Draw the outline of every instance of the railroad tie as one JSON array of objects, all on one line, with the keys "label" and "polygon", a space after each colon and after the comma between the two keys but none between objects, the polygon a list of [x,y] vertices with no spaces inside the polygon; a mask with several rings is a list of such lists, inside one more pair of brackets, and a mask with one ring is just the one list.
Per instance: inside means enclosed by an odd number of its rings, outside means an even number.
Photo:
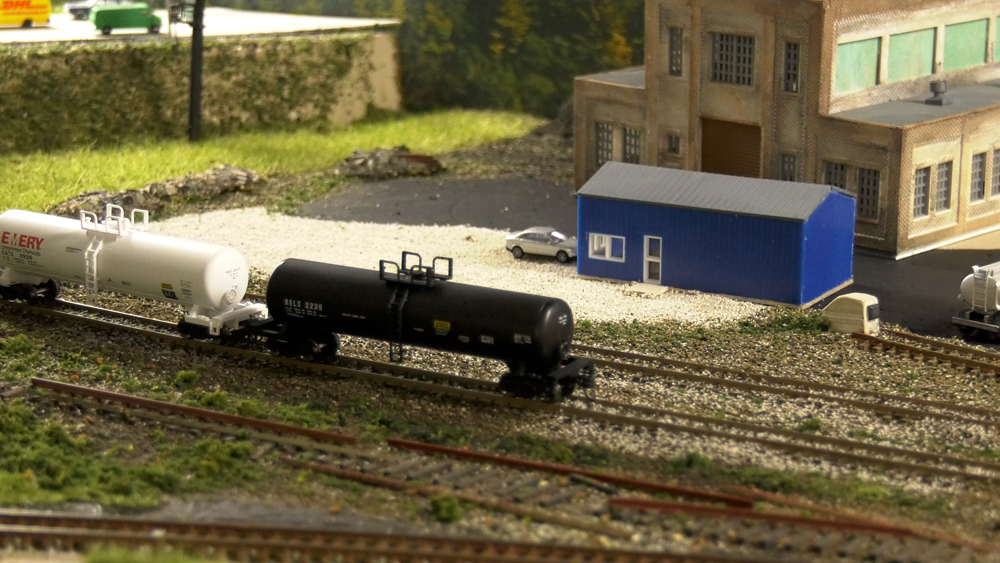
[{"label": "railroad tie", "polygon": [[487,470],[475,474],[460,480],[452,485],[455,489],[462,489],[471,487],[482,482],[497,482],[503,480],[503,475],[501,472],[494,470]]},{"label": "railroad tie", "polygon": [[453,481],[467,476],[476,472],[479,468],[479,466],[470,464],[466,464],[458,467],[445,474],[435,476],[431,483],[438,484],[451,485]]},{"label": "railroad tie", "polygon": [[618,495],[618,488],[596,479],[583,475],[575,473],[571,473],[568,477],[574,481],[585,484],[602,492],[608,495]]},{"label": "railroad tie", "polygon": [[809,546],[809,551],[817,554],[824,555],[838,547],[846,540],[843,532],[835,531],[827,534],[819,533],[815,534],[813,540]]},{"label": "railroad tie", "polygon": [[516,502],[521,503],[548,495],[562,489],[557,485],[542,485],[540,484],[529,490],[521,492],[517,492],[512,496]]},{"label": "railroad tie", "polygon": [[871,548],[864,552],[863,558],[876,563],[894,563],[898,560],[896,555],[903,546],[902,541],[897,538],[885,538],[882,542],[874,544]]},{"label": "railroad tie", "polygon": [[[485,490],[492,492],[498,496],[507,496],[515,493],[524,488],[537,486],[542,480],[542,478],[537,476],[528,476],[516,481],[512,484],[506,485],[502,482],[494,484],[494,486],[489,487]],[[501,485],[498,487],[495,485]]]},{"label": "railroad tie", "polygon": [[912,561],[940,561],[940,559],[927,559],[921,556],[928,551],[932,545],[929,541],[914,538],[906,542],[907,548],[895,558],[899,560],[908,563]]},{"label": "railroad tie", "polygon": [[945,556],[947,552],[951,551],[953,546],[949,546],[946,542],[936,541],[932,543],[924,540],[911,539],[908,543],[909,547],[898,556],[900,560],[908,562],[916,562],[937,563],[946,560]]},{"label": "railroad tie", "polygon": [[836,554],[840,557],[849,557],[857,555],[869,548],[873,541],[872,537],[866,534],[861,533],[856,535],[842,544],[836,547]]},{"label": "railroad tie", "polygon": [[423,464],[425,460],[421,458],[409,459],[381,471],[383,476],[392,476],[405,473],[407,471]]},{"label": "railroad tie", "polygon": [[975,559],[974,554],[972,549],[967,546],[963,546],[959,552],[951,559],[947,560],[946,559],[947,563],[974,563]]},{"label": "railroad tie", "polygon": [[579,491],[571,487],[567,487],[556,493],[543,498],[539,502],[540,506],[548,507],[567,502],[573,499]]},{"label": "railroad tie", "polygon": [[446,460],[421,468],[417,468],[413,471],[406,473],[406,481],[412,481],[424,478],[441,472],[453,466],[454,462],[450,460]]}]

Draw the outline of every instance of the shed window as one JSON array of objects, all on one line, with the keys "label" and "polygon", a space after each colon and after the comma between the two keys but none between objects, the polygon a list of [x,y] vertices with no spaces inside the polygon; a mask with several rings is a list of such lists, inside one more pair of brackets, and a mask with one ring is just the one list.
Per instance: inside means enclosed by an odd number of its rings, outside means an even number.
[{"label": "shed window", "polygon": [[950,209],[951,205],[952,177],[952,169],[953,167],[952,160],[938,165],[937,175],[936,196],[936,204],[935,209],[939,211]]},{"label": "shed window", "polygon": [[624,147],[623,162],[637,164],[640,162],[641,143],[641,130],[630,128],[624,128]]},{"label": "shed window", "polygon": [[824,183],[841,189],[846,189],[846,165],[842,163],[824,162]]},{"label": "shed window", "polygon": [[798,93],[799,89],[799,43],[791,42],[786,42],[784,54],[784,91],[791,93]]},{"label": "shed window", "polygon": [[994,150],[993,155],[992,175],[991,186],[991,195],[1000,195],[1000,150]]},{"label": "shed window", "polygon": [[985,163],[986,153],[979,153],[972,156],[971,182],[970,193],[970,201],[981,201],[985,199]]},{"label": "shed window", "polygon": [[925,217],[929,215],[929,194],[930,166],[915,170],[914,177],[913,218]]},{"label": "shed window", "polygon": [[783,181],[796,181],[796,159],[795,155],[787,154],[782,154],[781,157],[780,178],[779,179]]},{"label": "shed window", "polygon": [[880,171],[876,169],[858,168],[858,181],[857,214],[858,218],[878,221],[878,210],[880,179]]},{"label": "shed window", "polygon": [[606,162],[613,160],[613,128],[611,124],[598,122],[596,125],[596,167],[599,168]]},{"label": "shed window", "polygon": [[625,238],[618,236],[590,233],[589,238],[589,257],[593,259],[621,262],[625,262]]},{"label": "shed window", "polygon": [[711,81],[746,86],[753,86],[754,46],[754,37],[719,33],[712,33],[712,56]]},{"label": "shed window", "polygon": [[668,72],[670,76],[682,76],[683,62],[683,29],[679,27],[669,27],[669,61]]}]

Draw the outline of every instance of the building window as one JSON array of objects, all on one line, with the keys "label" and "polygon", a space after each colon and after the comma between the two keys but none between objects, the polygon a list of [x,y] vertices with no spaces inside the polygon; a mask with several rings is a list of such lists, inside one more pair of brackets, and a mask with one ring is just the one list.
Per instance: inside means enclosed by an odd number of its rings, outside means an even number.
[{"label": "building window", "polygon": [[992,175],[991,186],[991,195],[1000,195],[1000,150],[994,150],[993,155]]},{"label": "building window", "polygon": [[913,218],[925,217],[929,215],[929,194],[930,166],[925,168],[917,169],[914,174]]},{"label": "building window", "polygon": [[624,146],[623,161],[629,163],[638,164],[640,160],[641,144],[641,131],[638,129],[624,128]]},{"label": "building window", "polygon": [[981,201],[985,199],[985,161],[986,153],[974,154],[972,160],[971,178],[970,201]]},{"label": "building window", "polygon": [[828,162],[824,162],[824,183],[841,189],[846,189],[846,165],[841,163]]},{"label": "building window", "polygon": [[683,29],[679,27],[669,27],[669,62],[668,71],[670,76],[682,76],[683,62]]},{"label": "building window", "polygon": [[611,124],[605,123],[596,123],[596,167],[599,168],[606,162],[613,160],[613,128]]},{"label": "building window", "polygon": [[880,171],[875,169],[858,168],[858,177],[857,212],[858,218],[877,221],[878,217],[879,189],[880,179]]},{"label": "building window", "polygon": [[791,93],[798,93],[799,89],[799,43],[786,42],[784,54],[784,91]]},{"label": "building window", "polygon": [[783,181],[796,181],[796,159],[795,155],[786,154],[782,154],[781,158],[780,175],[779,179]]},{"label": "building window", "polygon": [[677,135],[667,135],[667,152],[670,154],[680,154],[680,137]]},{"label": "building window", "polygon": [[625,237],[591,233],[589,236],[589,257],[593,259],[621,262],[625,262]]},{"label": "building window", "polygon": [[713,52],[711,78],[712,82],[718,82],[737,85],[753,86],[754,46],[754,38],[750,36],[743,36],[731,34],[712,33]]},{"label": "building window", "polygon": [[938,164],[936,190],[936,204],[935,209],[939,211],[950,209],[952,180],[952,161]]}]

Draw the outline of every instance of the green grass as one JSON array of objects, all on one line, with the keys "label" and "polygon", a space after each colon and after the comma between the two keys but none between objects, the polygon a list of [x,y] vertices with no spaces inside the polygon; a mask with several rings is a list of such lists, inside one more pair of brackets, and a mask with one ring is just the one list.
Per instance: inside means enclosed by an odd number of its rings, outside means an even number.
[{"label": "green grass", "polygon": [[0,210],[14,208],[39,211],[82,192],[101,190],[112,192],[140,188],[149,183],[203,171],[219,164],[227,164],[249,168],[265,176],[298,174],[330,168],[357,148],[367,150],[405,145],[412,151],[436,154],[524,135],[543,122],[529,115],[503,112],[451,110],[415,115],[382,115],[378,118],[326,133],[310,131],[257,133],[210,139],[194,144],[183,141],[153,141],[128,145],[112,149],[87,149],[58,153],[0,156]]}]

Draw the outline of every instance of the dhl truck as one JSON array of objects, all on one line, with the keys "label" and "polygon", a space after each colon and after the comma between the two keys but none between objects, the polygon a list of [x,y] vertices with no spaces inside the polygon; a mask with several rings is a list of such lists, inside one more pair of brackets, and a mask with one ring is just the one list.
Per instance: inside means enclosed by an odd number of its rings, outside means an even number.
[{"label": "dhl truck", "polygon": [[48,24],[52,10],[50,0],[0,0],[0,26],[18,26],[28,28],[38,24]]}]

